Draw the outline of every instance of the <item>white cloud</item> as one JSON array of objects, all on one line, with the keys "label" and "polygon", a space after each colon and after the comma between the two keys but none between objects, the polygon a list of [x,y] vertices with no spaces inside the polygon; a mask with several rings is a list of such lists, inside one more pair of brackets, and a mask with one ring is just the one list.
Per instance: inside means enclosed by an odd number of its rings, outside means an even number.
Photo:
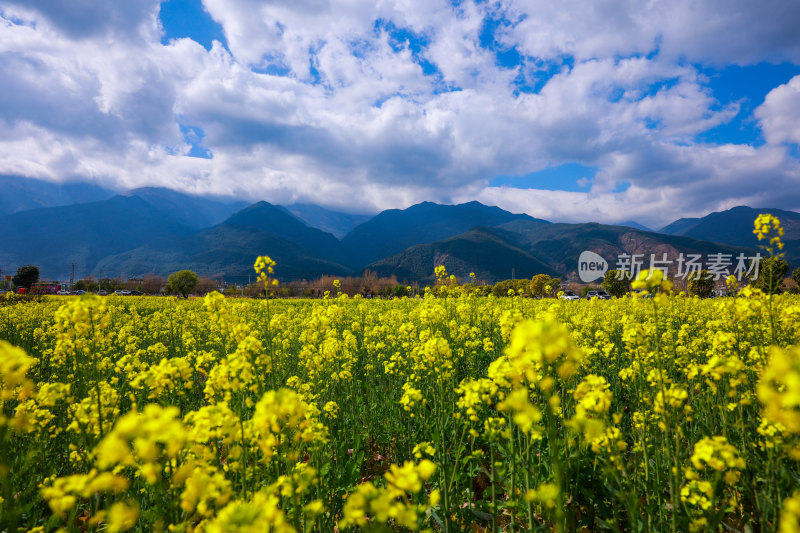
[{"label": "white cloud", "polygon": [[800,145],[800,76],[794,76],[789,82],[774,89],[768,94],[763,104],[755,110],[755,114],[761,124],[766,140],[770,143],[792,143]]},{"label": "white cloud", "polygon": [[[74,5],[54,0],[0,0],[0,172],[59,180],[80,176],[120,188],[157,184],[199,193],[231,194],[276,202],[305,201],[364,210],[403,207],[418,201],[480,200],[558,220],[640,220],[653,224],[737,202],[798,209],[800,198],[761,190],[764,175],[782,187],[798,183],[798,163],[780,143],[797,143],[799,77],[773,90],[756,113],[769,146],[700,144],[695,137],[739,114],[738,104],[720,105],[693,63],[727,64],[777,60],[800,62],[800,47],[790,30],[800,25],[791,1],[775,2],[771,11],[747,2],[695,2],[573,1],[566,7],[549,2],[463,3],[456,8],[448,1],[305,0],[291,3],[250,0],[203,0],[208,13],[223,27],[228,49],[216,42],[210,51],[188,38],[161,45],[157,0],[118,3],[83,0]],[[570,161],[599,168],[588,194],[486,187],[494,175],[523,175]],[[501,66],[493,51],[480,45],[487,18],[502,15],[512,23],[498,25],[497,38],[524,55],[520,66]],[[201,130],[212,159],[191,158],[181,125]],[[538,78],[551,60],[556,72],[537,93],[517,92],[520,77]],[[417,36],[407,40],[398,28]]]},{"label": "white cloud", "polygon": [[504,32],[506,41],[515,44],[530,55],[545,58],[555,58],[566,55],[573,56],[580,60],[657,52],[668,59],[722,63],[749,64],[761,61],[800,61],[800,43],[795,36],[800,23],[800,11],[793,0],[768,0],[761,2],[746,0],[676,0],[656,2],[643,2],[639,0],[568,0],[564,2],[550,2],[546,0],[510,0],[507,4],[507,17],[519,23]]},{"label": "white cloud", "polygon": [[594,188],[589,192],[572,192],[529,189],[523,190],[507,187],[487,187],[476,193],[456,196],[458,201],[476,197],[481,201],[499,206],[514,212],[524,212],[536,217],[561,222],[595,221],[609,223],[633,220],[657,229],[681,217],[703,216],[712,211],[724,210],[741,205],[759,207],[800,206],[800,163],[793,161],[787,164],[785,150],[777,147],[756,148],[733,145],[693,147],[662,145],[654,161],[635,154],[614,154],[602,172],[610,182],[626,181],[629,176],[642,177],[623,192],[614,192],[607,188]]},{"label": "white cloud", "polygon": [[150,39],[158,36],[158,26],[157,17],[160,0],[134,0],[122,2],[109,2],[105,0],[4,0],[0,5],[0,9],[19,19],[37,21],[37,27],[43,26],[76,40],[89,39],[97,39],[109,41]]}]

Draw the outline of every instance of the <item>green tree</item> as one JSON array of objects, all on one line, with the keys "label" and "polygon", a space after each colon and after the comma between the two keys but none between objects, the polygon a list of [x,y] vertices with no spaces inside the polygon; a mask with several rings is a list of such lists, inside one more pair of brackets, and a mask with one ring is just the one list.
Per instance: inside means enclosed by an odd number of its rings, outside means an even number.
[{"label": "green tree", "polygon": [[623,296],[630,291],[630,280],[625,276],[616,270],[610,270],[605,273],[603,282],[601,284],[602,288],[610,295],[618,298]]},{"label": "green tree", "polygon": [[530,292],[532,296],[541,296],[544,292],[544,288],[550,278],[547,274],[537,274],[531,279],[530,284]]},{"label": "green tree", "polygon": [[759,270],[758,278],[751,282],[754,287],[759,289],[768,294],[775,294],[781,292],[783,288],[785,278],[789,270],[788,262],[779,257],[768,257],[761,260]]},{"label": "green tree", "polygon": [[19,267],[16,273],[12,279],[13,284],[18,287],[23,287],[29,290],[33,284],[39,281],[40,272],[38,267],[34,265],[25,265]]},{"label": "green tree", "polygon": [[586,298],[587,295],[589,291],[598,290],[600,289],[600,287],[593,285],[587,285],[582,288],[581,293],[581,298]]},{"label": "green tree", "polygon": [[[546,296],[555,296],[559,291],[562,284],[561,278],[551,277],[550,279],[550,283],[546,284],[545,286]],[[547,292],[548,285],[550,288],[549,292]]]},{"label": "green tree", "polygon": [[688,291],[690,295],[702,298],[707,298],[713,295],[715,285],[714,281],[707,270],[702,270],[698,272],[696,271],[691,272],[688,276]]},{"label": "green tree", "polygon": [[530,294],[533,296],[551,296],[557,293],[562,282],[561,278],[553,278],[546,274],[537,274],[530,280]]},{"label": "green tree", "polygon": [[177,294],[187,299],[199,282],[197,274],[190,270],[181,270],[170,275],[167,280],[167,285],[165,291],[169,294]]},{"label": "green tree", "polygon": [[493,286],[492,291],[493,296],[502,297],[508,296],[508,291],[512,289],[516,291],[516,290],[513,284],[514,280],[509,279],[498,282]]},{"label": "green tree", "polygon": [[394,286],[393,290],[393,294],[394,296],[399,298],[400,297],[407,296],[410,294],[409,293],[406,286],[400,285],[399,284]]},{"label": "green tree", "polygon": [[791,278],[800,289],[800,267],[798,267],[792,272],[791,277]]},{"label": "green tree", "polygon": [[124,289],[124,285],[122,284],[121,279],[104,278],[98,281],[98,290],[103,290],[109,293]]}]

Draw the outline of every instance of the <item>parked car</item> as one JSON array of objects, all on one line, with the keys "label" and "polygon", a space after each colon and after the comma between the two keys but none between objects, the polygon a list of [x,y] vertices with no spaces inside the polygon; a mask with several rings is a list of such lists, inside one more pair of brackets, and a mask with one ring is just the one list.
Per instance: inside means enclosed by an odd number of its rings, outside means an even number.
[{"label": "parked car", "polygon": [[77,295],[81,295],[86,294],[86,291],[84,290],[78,290],[74,292]]},{"label": "parked car", "polygon": [[59,290],[57,293],[57,295],[68,295],[73,294],[69,291],[65,290]]},{"label": "parked car", "polygon": [[141,291],[136,290],[132,290],[131,292],[130,290],[130,295],[139,296],[143,295],[144,293]]},{"label": "parked car", "polygon": [[596,298],[604,300],[607,299],[611,299],[611,297],[606,291],[602,290],[591,290],[587,292],[586,298],[590,300],[593,298]]},{"label": "parked car", "polygon": [[108,292],[104,290],[100,290],[96,292],[97,295],[102,296],[107,296],[108,294]]},{"label": "parked car", "polygon": [[575,294],[572,290],[563,291],[563,294],[561,294],[560,299],[567,300],[579,300],[580,298],[579,296]]},{"label": "parked car", "polygon": [[130,295],[131,293],[130,291],[126,290],[118,290],[114,292],[115,295],[124,296]]}]

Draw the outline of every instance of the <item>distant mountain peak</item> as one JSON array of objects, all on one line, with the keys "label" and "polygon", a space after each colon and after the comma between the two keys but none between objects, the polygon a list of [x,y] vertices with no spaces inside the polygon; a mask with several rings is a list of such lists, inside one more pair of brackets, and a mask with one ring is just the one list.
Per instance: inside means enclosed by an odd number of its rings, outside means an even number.
[{"label": "distant mountain peak", "polygon": [[264,200],[259,200],[254,203],[240,209],[237,213],[260,210],[261,209],[266,209],[279,207],[272,204]]},{"label": "distant mountain peak", "polygon": [[652,232],[652,229],[637,222],[632,220],[627,220],[616,224],[622,226],[629,227],[645,231]]},{"label": "distant mountain peak", "polygon": [[495,206],[488,206],[476,201],[463,204],[451,205],[423,202],[401,210],[386,210],[355,228],[343,238],[342,242],[356,262],[366,265],[384,257],[396,254],[413,245],[430,243],[459,235],[477,226],[492,227],[516,220],[536,220],[526,214],[514,214]]},{"label": "distant mountain peak", "polygon": [[369,220],[373,215],[347,213],[312,204],[296,203],[282,208],[310,226],[332,234],[339,239],[343,237],[357,226]]},{"label": "distant mountain peak", "polygon": [[778,217],[781,221],[785,231],[784,242],[788,244],[785,251],[786,259],[793,263],[800,263],[800,247],[791,244],[796,243],[800,244],[800,213],[788,210],[764,207],[754,208],[747,206],[736,206],[726,210],[713,212],[701,218],[682,218],[661,229],[661,233],[690,237],[696,239],[729,245],[756,248],[759,244],[756,237],[753,233],[753,223],[758,214],[769,213]]},{"label": "distant mountain peak", "polygon": [[189,194],[163,187],[150,187],[136,188],[123,192],[120,196],[141,199],[154,208],[164,212],[169,216],[190,227],[200,229],[216,225],[247,204],[229,197],[201,196]]}]

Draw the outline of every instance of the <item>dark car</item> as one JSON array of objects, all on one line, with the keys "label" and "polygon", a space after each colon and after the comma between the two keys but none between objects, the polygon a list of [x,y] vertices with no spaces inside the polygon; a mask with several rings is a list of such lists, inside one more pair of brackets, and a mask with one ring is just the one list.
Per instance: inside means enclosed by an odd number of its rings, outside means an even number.
[{"label": "dark car", "polygon": [[602,290],[591,290],[587,292],[586,298],[590,300],[593,298],[596,298],[604,300],[607,299],[611,299],[611,297],[606,291]]}]

